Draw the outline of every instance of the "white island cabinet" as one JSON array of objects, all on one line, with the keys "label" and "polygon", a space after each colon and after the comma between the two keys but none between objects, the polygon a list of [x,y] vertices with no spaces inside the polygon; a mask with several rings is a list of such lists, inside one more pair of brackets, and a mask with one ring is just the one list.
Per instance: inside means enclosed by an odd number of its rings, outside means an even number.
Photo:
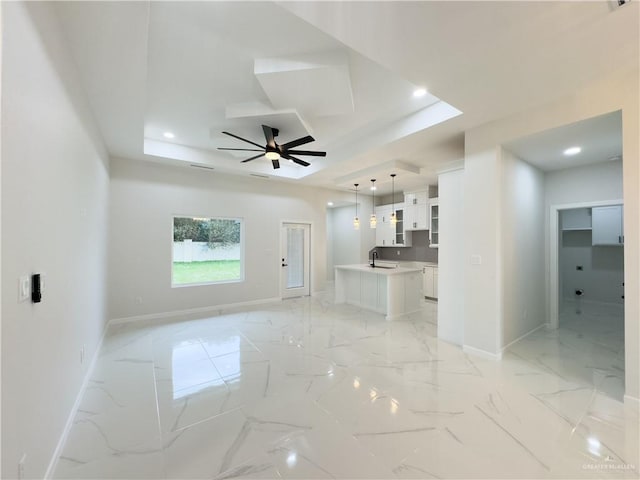
[{"label": "white island cabinet", "polygon": [[368,265],[344,265],[335,267],[335,303],[347,303],[384,314],[388,321],[421,310],[421,294],[423,278],[422,269],[401,267],[393,268],[373,268]]}]

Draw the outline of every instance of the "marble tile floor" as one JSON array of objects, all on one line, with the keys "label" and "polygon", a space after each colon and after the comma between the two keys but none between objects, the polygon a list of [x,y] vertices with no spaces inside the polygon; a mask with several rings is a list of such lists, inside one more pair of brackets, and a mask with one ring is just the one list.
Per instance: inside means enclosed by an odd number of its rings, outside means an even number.
[{"label": "marble tile floor", "polygon": [[[341,479],[408,478],[638,478],[638,412],[602,391],[603,382],[591,383],[579,375],[561,374],[557,365],[537,361],[534,341],[507,353],[501,363],[467,355],[461,349],[436,339],[436,305],[426,302],[421,313],[390,323],[381,316],[346,305],[334,305],[329,296],[297,299],[239,310],[229,310],[204,319],[184,319],[153,325],[121,325],[110,328],[56,469],[55,478],[254,478]],[[536,344],[545,349],[553,342],[541,335]]]},{"label": "marble tile floor", "polygon": [[624,313],[622,305],[591,303],[576,304],[572,301],[564,301],[559,316],[559,328],[555,330],[540,329],[516,344],[509,350],[512,354],[517,355],[564,379],[592,386],[602,393],[622,402],[624,395]]}]

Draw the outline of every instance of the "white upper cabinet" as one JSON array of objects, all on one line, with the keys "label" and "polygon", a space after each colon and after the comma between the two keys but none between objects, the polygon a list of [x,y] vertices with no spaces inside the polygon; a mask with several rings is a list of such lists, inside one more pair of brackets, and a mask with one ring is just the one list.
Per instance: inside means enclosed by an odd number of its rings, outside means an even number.
[{"label": "white upper cabinet", "polygon": [[392,229],[390,225],[391,205],[383,205],[375,208],[377,222],[376,233],[376,246],[392,246],[395,235],[395,229]]},{"label": "white upper cabinet", "polygon": [[418,192],[406,192],[405,197],[404,224],[404,230],[410,231],[413,230],[426,230],[429,228],[428,219],[428,191],[420,191]]},{"label": "white upper cabinet", "polygon": [[410,246],[410,238],[405,235],[404,208],[402,203],[394,205],[396,214],[397,222],[393,228],[391,224],[392,205],[382,205],[375,208],[377,221],[376,234],[376,246],[396,246],[400,247],[405,246]]},{"label": "white upper cabinet", "polygon": [[622,205],[612,205],[614,206],[593,207],[591,220],[592,222],[592,245],[597,246],[621,246],[624,244],[623,225],[623,209]]},{"label": "white upper cabinet", "polygon": [[428,202],[428,192],[426,191],[410,192],[405,193],[405,206],[410,205],[426,205]]}]

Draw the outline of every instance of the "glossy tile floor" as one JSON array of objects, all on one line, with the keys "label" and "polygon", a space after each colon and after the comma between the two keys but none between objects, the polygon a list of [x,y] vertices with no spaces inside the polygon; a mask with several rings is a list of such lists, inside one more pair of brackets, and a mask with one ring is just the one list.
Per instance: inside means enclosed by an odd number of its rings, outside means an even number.
[{"label": "glossy tile floor", "polygon": [[624,311],[622,305],[599,304],[595,303],[576,304],[572,302],[564,302],[559,318],[560,327],[556,330],[541,329],[516,344],[510,352],[565,380],[593,386],[599,391],[622,402],[624,394]]},{"label": "glossy tile floor", "polygon": [[[387,322],[381,316],[346,305],[333,305],[330,297],[290,300],[240,311],[227,311],[210,318],[167,323],[150,327],[130,325],[111,328],[55,473],[56,478],[519,478],[638,478],[638,414],[601,390],[607,382],[592,382],[593,378],[561,372],[563,356],[551,351],[554,337],[543,332],[495,362],[465,355],[461,349],[436,339],[435,304],[426,304],[422,312],[401,321]],[[578,350],[580,339],[558,333],[555,344],[568,343]]]}]

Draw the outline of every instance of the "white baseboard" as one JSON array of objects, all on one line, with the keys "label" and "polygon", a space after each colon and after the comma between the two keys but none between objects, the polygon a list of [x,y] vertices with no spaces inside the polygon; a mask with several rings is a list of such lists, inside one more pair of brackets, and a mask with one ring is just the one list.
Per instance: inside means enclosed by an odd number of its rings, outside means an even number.
[{"label": "white baseboard", "polygon": [[44,476],[45,480],[51,479],[54,473],[71,429],[76,415],[88,384],[96,365],[108,328],[108,322],[103,329],[101,337],[97,345],[88,368],[86,372],[82,383],[73,405],[62,433]]},{"label": "white baseboard", "polygon": [[624,394],[624,402],[625,406],[631,406],[636,412],[640,412],[640,399],[629,395]]},{"label": "white baseboard", "polygon": [[110,325],[114,325],[149,320],[153,320],[195,314],[217,312],[224,310],[241,307],[280,302],[282,299],[279,297],[271,297],[273,298],[268,298],[236,303],[217,305],[188,309],[163,312],[111,319],[109,322]]},{"label": "white baseboard", "polygon": [[547,328],[545,327],[549,324],[543,323],[542,323],[528,332],[515,339],[505,346],[502,347],[501,351],[502,353],[512,346],[513,345],[542,328]]},{"label": "white baseboard", "polygon": [[463,345],[463,352],[471,354],[477,356],[492,360],[502,360],[502,351],[496,354],[489,352],[473,347],[467,345]]}]

